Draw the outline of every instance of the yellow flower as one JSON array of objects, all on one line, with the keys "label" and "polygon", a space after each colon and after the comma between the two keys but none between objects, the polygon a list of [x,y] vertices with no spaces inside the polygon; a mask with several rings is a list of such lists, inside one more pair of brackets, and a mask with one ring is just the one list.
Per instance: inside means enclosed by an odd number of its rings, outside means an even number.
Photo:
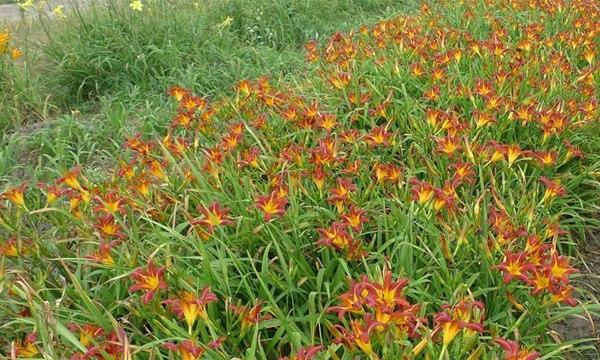
[{"label": "yellow flower", "polygon": [[23,54],[23,52],[21,50],[17,48],[13,48],[11,52],[11,56],[12,60],[16,60],[22,56]]},{"label": "yellow flower", "polygon": [[22,9],[27,10],[33,6],[34,4],[34,0],[24,0],[26,1],[21,1],[19,4]]},{"label": "yellow flower", "polygon": [[141,0],[133,0],[132,2],[131,0],[130,6],[133,10],[140,11],[142,11],[143,7],[143,4]]},{"label": "yellow flower", "polygon": [[60,5],[59,5],[52,10],[52,14],[57,18],[62,19],[66,17],[66,16],[64,13],[64,6]]},{"label": "yellow flower", "polygon": [[8,46],[10,39],[10,34],[6,31],[2,31],[4,32],[0,32],[0,55],[5,54],[8,50]]}]

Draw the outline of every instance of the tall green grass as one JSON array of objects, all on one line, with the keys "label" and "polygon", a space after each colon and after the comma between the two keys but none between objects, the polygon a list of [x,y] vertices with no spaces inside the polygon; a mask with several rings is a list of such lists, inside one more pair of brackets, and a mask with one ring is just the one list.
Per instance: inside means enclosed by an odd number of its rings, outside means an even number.
[{"label": "tall green grass", "polygon": [[[172,84],[180,84],[204,95],[218,95],[231,89],[231,85],[244,78],[300,73],[303,65],[303,46],[307,40],[323,38],[338,30],[346,30],[410,8],[414,1],[379,0],[285,1],[258,0],[198,1],[187,0],[169,1],[147,0],[142,12],[133,11],[124,1],[110,0],[104,2],[70,2],[65,19],[41,18],[28,27],[16,30],[25,54],[24,59],[1,74],[0,83],[4,90],[0,96],[0,130],[4,134],[0,140],[0,177],[38,176],[41,169],[48,173],[56,157],[73,165],[97,161],[95,155],[78,156],[93,147],[99,153],[110,154],[116,147],[104,137],[116,138],[134,127],[119,127],[112,124],[143,124],[149,130],[159,125],[156,110],[167,108],[164,96],[165,89]],[[119,113],[121,109],[128,109],[122,115],[127,117],[112,121],[106,113]],[[48,137],[57,144],[65,144],[57,151],[45,141]],[[71,120],[71,111],[81,115]],[[72,138],[73,130],[79,134]]]}]

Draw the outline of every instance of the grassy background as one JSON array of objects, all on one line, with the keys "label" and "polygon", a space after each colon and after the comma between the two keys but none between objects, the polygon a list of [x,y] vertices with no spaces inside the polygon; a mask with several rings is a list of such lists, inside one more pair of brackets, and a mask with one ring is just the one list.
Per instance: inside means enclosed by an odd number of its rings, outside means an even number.
[{"label": "grassy background", "polygon": [[380,0],[284,1],[256,0],[202,1],[146,1],[143,12],[132,11],[126,3],[109,0],[105,6],[95,3],[83,9],[74,2],[72,11],[62,20],[41,19],[30,27],[16,28],[17,43],[24,48],[26,55],[16,66],[5,69],[0,85],[9,90],[0,96],[0,177],[4,179],[19,178],[45,178],[76,164],[101,165],[109,160],[120,139],[133,131],[150,131],[167,123],[169,109],[164,95],[166,87],[178,83],[208,96],[230,91],[232,84],[244,78],[295,73],[303,66],[303,46],[309,39],[321,39],[338,30],[347,30],[363,23],[368,23],[414,6],[413,1]]}]

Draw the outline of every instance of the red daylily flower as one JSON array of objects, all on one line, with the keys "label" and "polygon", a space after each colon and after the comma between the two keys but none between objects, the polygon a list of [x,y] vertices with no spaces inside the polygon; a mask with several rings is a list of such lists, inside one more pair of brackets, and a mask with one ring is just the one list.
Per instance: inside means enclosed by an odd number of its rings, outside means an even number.
[{"label": "red daylily flower", "polygon": [[538,359],[538,353],[530,350],[521,348],[517,342],[508,340],[502,338],[498,338],[493,340],[502,347],[505,353],[505,360],[534,360]]},{"label": "red daylily flower", "polygon": [[206,305],[213,302],[217,301],[216,295],[210,291],[208,287],[203,289],[200,296],[196,296],[192,293],[184,291],[179,298],[170,299],[163,302],[181,319],[184,319],[190,330],[198,317],[206,320],[208,316],[206,312]]},{"label": "red daylily flower", "polygon": [[325,347],[322,345],[314,345],[312,346],[305,347],[298,349],[298,350],[294,355],[287,357],[283,357],[278,360],[311,360]]},{"label": "red daylily flower", "polygon": [[273,191],[267,195],[262,195],[257,198],[255,202],[255,206],[263,212],[263,217],[265,222],[269,221],[276,216],[282,216],[285,212],[286,206],[288,202],[286,198],[280,197],[278,191]]},{"label": "red daylily flower", "polygon": [[441,328],[443,333],[443,342],[445,346],[450,343],[462,329],[468,330],[480,333],[484,331],[483,322],[484,306],[481,302],[468,299],[464,299],[454,306],[451,306],[447,304],[442,306],[442,311],[435,315],[434,320],[436,326]]},{"label": "red daylily flower", "polygon": [[250,327],[259,323],[260,322],[271,319],[273,317],[269,314],[261,315],[263,309],[263,305],[260,301],[250,308],[246,306],[240,306],[232,304],[231,303],[230,307],[233,312],[240,317],[241,321],[241,326],[243,332]]},{"label": "red daylily flower", "polygon": [[162,344],[163,347],[172,351],[180,354],[182,360],[199,360],[202,356],[205,351],[205,349],[199,346],[192,340],[183,340],[179,344],[171,343],[166,343]]},{"label": "red daylily flower", "polygon": [[208,206],[199,205],[197,209],[202,215],[202,217],[191,221],[191,225],[202,225],[208,233],[208,234],[212,234],[216,226],[232,225],[234,224],[233,220],[229,217],[229,209],[222,207],[219,203],[215,201]]},{"label": "red daylily flower", "polygon": [[24,194],[28,184],[24,183],[19,186],[10,188],[0,194],[0,200],[5,199],[9,200],[11,202],[15,205],[21,207],[25,207],[25,203]]},{"label": "red daylily flower", "polygon": [[16,358],[32,358],[40,353],[38,348],[36,345],[37,337],[37,333],[29,333],[23,340],[19,339],[15,341],[12,345]]},{"label": "red daylily flower", "polygon": [[527,253],[524,252],[518,253],[507,252],[504,254],[505,258],[496,268],[501,270],[504,274],[503,279],[504,283],[508,283],[513,279],[519,279],[525,282],[528,282],[528,273],[536,268],[534,265],[528,262]]},{"label": "red daylily flower", "polygon": [[167,289],[168,286],[164,280],[164,275],[165,267],[155,267],[153,260],[149,259],[146,268],[137,268],[132,274],[135,284],[129,287],[128,292],[139,291],[146,293],[142,297],[142,304],[146,304],[150,302],[158,291]]}]

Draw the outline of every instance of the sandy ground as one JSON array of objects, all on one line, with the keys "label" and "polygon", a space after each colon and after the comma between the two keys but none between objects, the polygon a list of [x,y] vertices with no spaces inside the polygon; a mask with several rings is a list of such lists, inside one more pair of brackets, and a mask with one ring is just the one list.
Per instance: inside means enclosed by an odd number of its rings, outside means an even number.
[{"label": "sandy ground", "polygon": [[52,16],[52,10],[59,6],[63,6],[66,10],[74,6],[78,6],[94,0],[48,0],[45,5],[41,6],[38,8],[33,7],[25,12],[17,4],[0,5],[0,24],[5,23],[13,23],[28,19],[35,18],[42,14],[45,16]]}]

